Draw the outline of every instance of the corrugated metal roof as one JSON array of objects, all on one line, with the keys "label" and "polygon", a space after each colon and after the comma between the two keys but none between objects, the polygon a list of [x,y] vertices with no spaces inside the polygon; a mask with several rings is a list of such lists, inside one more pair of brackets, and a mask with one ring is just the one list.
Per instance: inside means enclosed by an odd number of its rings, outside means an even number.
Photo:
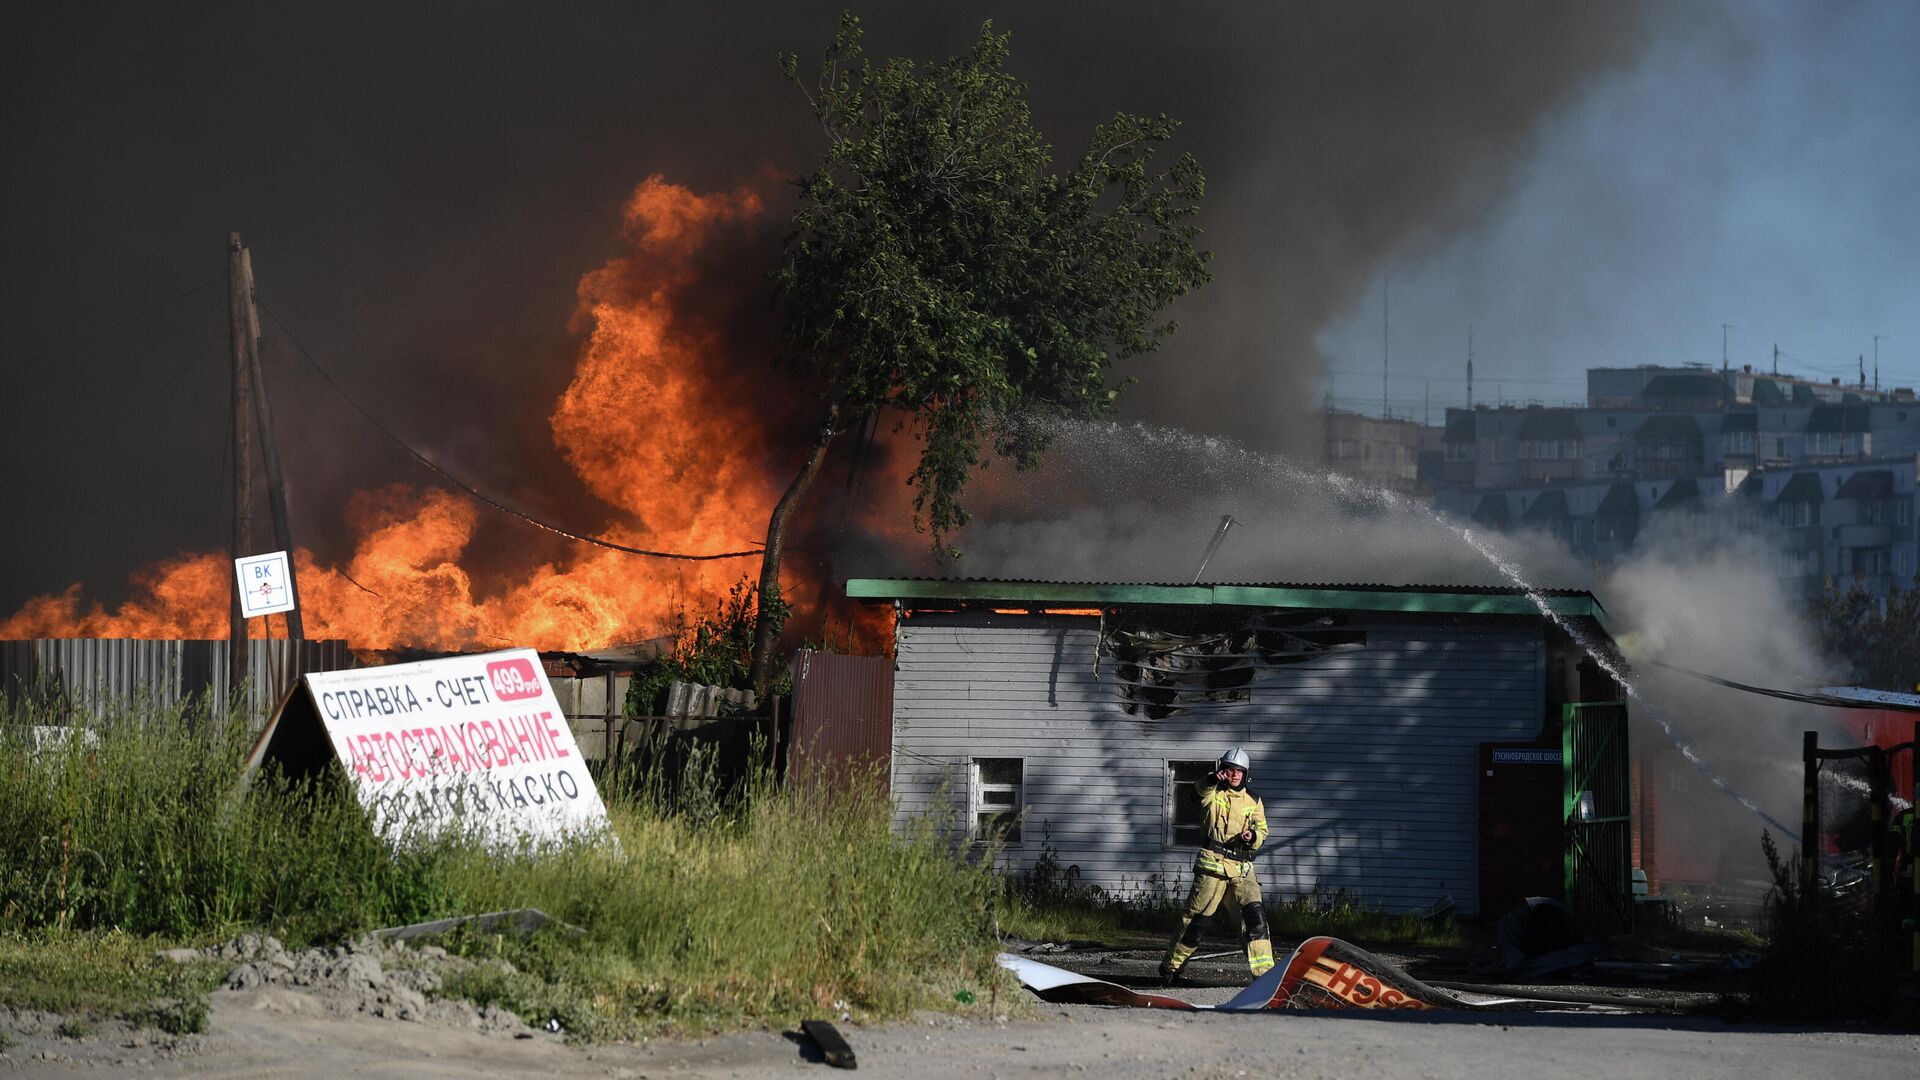
[{"label": "corrugated metal roof", "polygon": [[1649,417],[1635,433],[1636,443],[1663,442],[1681,442],[1698,443],[1702,437],[1702,431],[1696,419],[1689,414],[1668,414]]},{"label": "corrugated metal roof", "polygon": [[1522,522],[1544,522],[1569,518],[1569,506],[1565,490],[1554,488],[1541,492],[1522,516]]},{"label": "corrugated metal roof", "polygon": [[1566,409],[1551,409],[1530,407],[1519,429],[1518,438],[1531,441],[1550,440],[1577,440],[1581,438],[1581,433],[1572,412]]},{"label": "corrugated metal roof", "polygon": [[1700,399],[1719,400],[1725,397],[1727,390],[1723,382],[1715,376],[1706,374],[1657,375],[1647,383],[1641,394],[1643,401],[1669,401],[1679,399]]},{"label": "corrugated metal roof", "polygon": [[1793,502],[1823,502],[1824,496],[1819,475],[1813,472],[1800,472],[1794,474],[1782,488],[1776,497],[1776,501]]},{"label": "corrugated metal roof", "polygon": [[1893,495],[1893,478],[1890,470],[1875,469],[1856,472],[1840,485],[1835,497],[1841,499],[1883,499]]},{"label": "corrugated metal roof", "polygon": [[[1472,585],[1395,585],[1380,583],[1278,583],[1202,584],[1052,581],[1048,580],[915,577],[888,579],[853,578],[846,583],[846,595],[852,599],[990,601],[1095,605],[1135,603],[1175,605],[1331,609],[1472,614],[1539,615],[1527,590],[1515,587]],[[1535,590],[1559,614],[1604,622],[1604,608],[1589,590],[1546,588]]]},{"label": "corrugated metal roof", "polygon": [[1633,484],[1622,481],[1612,485],[1596,510],[1596,514],[1603,516],[1622,517],[1638,517],[1640,510],[1639,500]]},{"label": "corrugated metal roof", "polygon": [[1658,510],[1666,510],[1690,503],[1697,503],[1702,495],[1695,479],[1686,478],[1675,481],[1653,506]]},{"label": "corrugated metal roof", "polygon": [[1852,405],[1835,405],[1831,406],[1818,406],[1811,410],[1804,430],[1809,433],[1857,433],[1867,431],[1870,425],[1870,415],[1867,407]]},{"label": "corrugated metal roof", "polygon": [[1474,523],[1496,528],[1503,527],[1510,521],[1510,512],[1506,495],[1499,492],[1491,492],[1482,496],[1470,519]]}]

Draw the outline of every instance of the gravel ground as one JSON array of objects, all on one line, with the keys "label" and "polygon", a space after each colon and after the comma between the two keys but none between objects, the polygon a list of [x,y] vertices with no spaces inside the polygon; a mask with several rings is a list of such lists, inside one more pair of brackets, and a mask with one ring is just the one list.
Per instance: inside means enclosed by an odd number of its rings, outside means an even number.
[{"label": "gravel ground", "polygon": [[[868,1075],[912,1077],[996,1077],[1099,1075],[1103,1080],[1233,1077],[1530,1080],[1545,1074],[1621,1078],[1911,1078],[1920,1059],[1920,1035],[1734,1027],[1710,1020],[1591,1010],[1520,1014],[1190,1013],[1040,1005],[1026,1017],[982,1022],[929,1013],[911,1022],[863,1028],[841,1025]],[[209,1032],[177,1038],[107,1023],[77,1039],[61,1032],[61,1018],[0,1011],[0,1029],[14,1041],[0,1056],[0,1075],[140,1075],[217,1080],[228,1077],[302,1078],[455,1076],[628,1077],[778,1077],[826,1074],[810,1042],[793,1033],[755,1032],[702,1040],[662,1040],[634,1046],[576,1047],[507,1017],[429,998],[434,967],[460,959],[365,943],[292,954],[266,939],[241,940],[214,954],[234,963],[226,988],[215,994]],[[1115,981],[1134,981],[1154,958],[1144,950],[1074,950],[1036,957]],[[1202,961],[1183,997],[1206,1004],[1228,998],[1246,979],[1234,956]],[[1402,955],[1397,961],[1418,968],[1420,958]]]}]

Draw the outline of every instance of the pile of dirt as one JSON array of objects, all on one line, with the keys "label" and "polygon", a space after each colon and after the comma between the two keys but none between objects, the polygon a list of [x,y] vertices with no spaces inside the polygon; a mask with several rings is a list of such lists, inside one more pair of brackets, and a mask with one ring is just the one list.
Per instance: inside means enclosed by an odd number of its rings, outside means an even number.
[{"label": "pile of dirt", "polygon": [[443,1030],[445,1035],[416,1035],[414,1039],[455,1037],[458,1033],[512,1040],[561,1041],[561,1033],[530,1028],[519,1016],[495,1004],[481,1006],[440,992],[457,973],[487,966],[509,975],[515,970],[505,959],[467,959],[436,946],[379,941],[369,935],[334,947],[289,950],[275,937],[246,934],[212,947],[164,950],[155,958],[181,964],[215,962],[226,972],[210,1003],[215,1019],[209,1032],[175,1034],[155,1027],[150,1017],[141,1023],[88,1015],[62,1015],[0,1006],[0,1070],[61,1064],[126,1070],[154,1068],[225,1047],[220,1017],[271,1016],[272,1023],[293,1026],[368,1018]]},{"label": "pile of dirt", "polygon": [[97,1021],[88,1018],[0,1005],[0,1074],[12,1068],[34,1068],[56,1064],[80,1064],[121,1069],[147,1067],[198,1051],[203,1040],[200,1036],[179,1036],[117,1020]]},{"label": "pile of dirt", "polygon": [[425,1022],[515,1036],[533,1032],[517,1015],[496,1005],[476,1006],[465,1000],[438,996],[448,976],[459,969],[488,964],[512,974],[512,965],[503,959],[473,960],[455,956],[436,946],[414,947],[400,942],[385,944],[369,936],[332,947],[291,952],[275,937],[247,934],[204,950],[173,950],[162,955],[177,961],[208,959],[231,965],[222,987],[242,995],[274,988],[294,991],[314,999],[327,1011],[339,1015],[361,1014],[398,1021]]}]

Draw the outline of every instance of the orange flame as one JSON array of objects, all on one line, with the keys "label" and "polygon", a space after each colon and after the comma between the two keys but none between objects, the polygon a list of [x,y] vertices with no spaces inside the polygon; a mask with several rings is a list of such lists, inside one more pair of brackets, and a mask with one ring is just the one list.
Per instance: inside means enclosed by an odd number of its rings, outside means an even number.
[{"label": "orange flame", "polygon": [[[628,253],[581,278],[574,327],[587,335],[572,380],[550,416],[554,443],[593,493],[632,517],[607,537],[634,546],[695,553],[757,547],[778,490],[762,469],[768,442],[755,408],[724,383],[717,342],[694,321],[675,317],[699,282],[694,260],[719,228],[757,218],[763,201],[749,189],[702,195],[654,176],[638,185],[623,211]],[[527,568],[505,587],[480,598],[462,560],[482,513],[475,503],[445,491],[393,486],[355,496],[346,515],[358,538],[345,566],[322,566],[308,550],[295,555],[307,637],[345,639],[358,649],[518,646],[578,650],[672,633],[677,611],[706,614],[743,573],[758,575],[757,559],[694,563],[646,559],[604,549],[583,549],[563,565],[545,562]],[[80,585],[32,599],[0,624],[0,639],[46,637],[218,638],[226,636],[232,565],[224,552],[176,555],[133,575],[132,597],[111,613],[83,599]],[[805,582],[787,586],[789,597],[804,604],[812,590]],[[255,637],[266,632],[263,620],[252,620]]]}]

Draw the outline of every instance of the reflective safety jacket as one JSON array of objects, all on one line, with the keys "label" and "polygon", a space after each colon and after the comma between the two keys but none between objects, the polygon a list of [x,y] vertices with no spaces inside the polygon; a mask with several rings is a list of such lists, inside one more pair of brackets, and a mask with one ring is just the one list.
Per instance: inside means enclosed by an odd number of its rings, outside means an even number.
[{"label": "reflective safety jacket", "polygon": [[[1252,855],[1265,842],[1268,832],[1263,803],[1244,787],[1237,792],[1211,775],[1197,781],[1195,787],[1203,810],[1206,838],[1196,861],[1196,871],[1230,879],[1252,873]],[[1242,832],[1252,831],[1252,841],[1246,844],[1240,840]]]}]

